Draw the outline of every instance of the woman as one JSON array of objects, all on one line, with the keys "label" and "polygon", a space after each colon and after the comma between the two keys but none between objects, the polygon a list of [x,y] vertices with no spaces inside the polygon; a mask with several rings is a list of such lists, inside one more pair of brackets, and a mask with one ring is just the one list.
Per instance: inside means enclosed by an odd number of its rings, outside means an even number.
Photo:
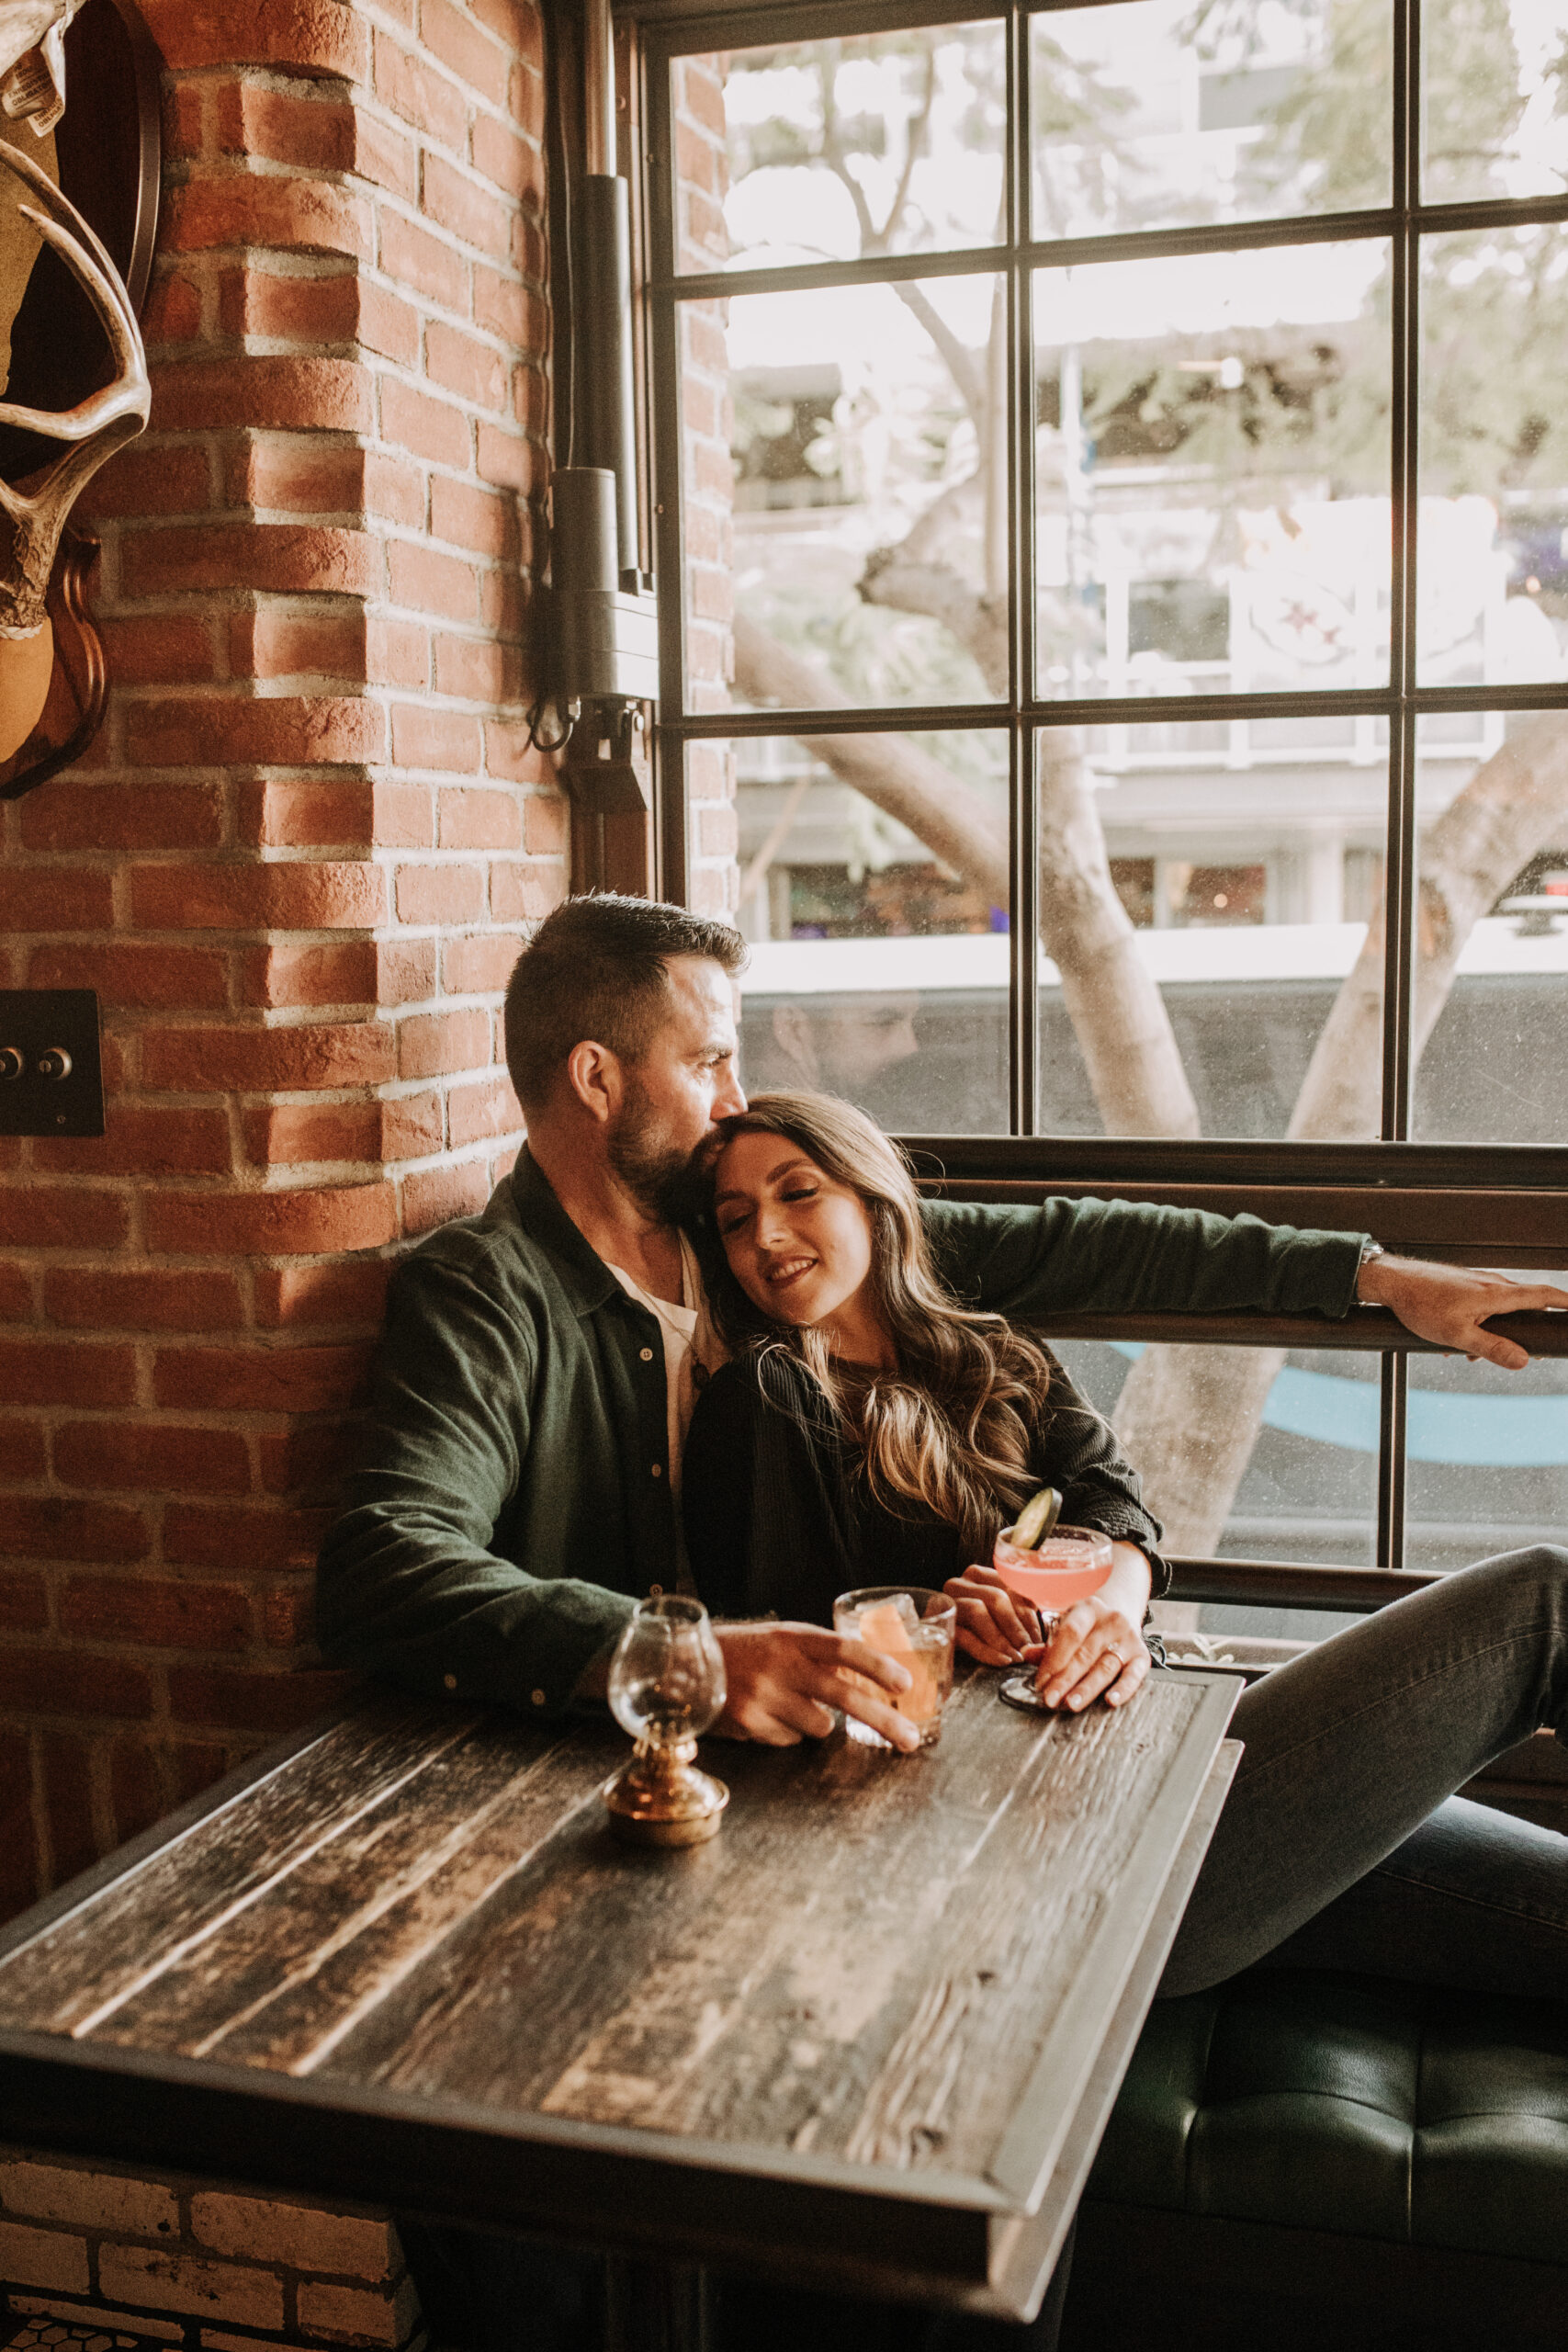
[{"label": "woman", "polygon": [[993,1316],[965,1312],[931,1268],[915,1189],[891,1144],[863,1114],[829,1097],[772,1093],[728,1125],[713,1212],[733,1280],[710,1303],[736,1361],[715,1377],[694,1416],[682,1470],[688,1543],[700,1589],[716,1613],[829,1622],[836,1593],[879,1581],[952,1588],[959,1603],[959,1645],[984,1664],[1012,1663],[1032,1638],[998,1577],[967,1563],[989,1558],[996,1532],[1043,1483],[1061,1489],[1065,1521],[1100,1529],[1113,1538],[1112,1576],[1082,1614],[1077,1647],[1057,1646],[1053,1694],[1077,1709],[1100,1694],[1121,1705],[1145,1678],[1150,1657],[1139,1632],[1155,1575],[1163,1592],[1169,1576],[1151,1550],[1158,1533],[1111,1434],[1047,1351]]},{"label": "woman", "polygon": [[[862,1114],[830,1097],[766,1094],[727,1125],[714,1173],[714,1214],[730,1278],[711,1302],[735,1360],[714,1376],[694,1417],[683,1472],[688,1546],[698,1589],[717,1614],[781,1613],[829,1623],[836,1592],[874,1581],[943,1585],[959,1603],[961,1647],[987,1665],[1033,1655],[1047,1705],[1125,1704],[1151,1664],[1142,1628],[1149,1595],[1168,1584],[1153,1522],[1111,1434],[1044,1349],[947,1293],[927,1250],[914,1186],[896,1149]],[[1568,1552],[1536,1546],[1486,1562],[1381,1611],[1248,1688],[1232,1721],[1246,1752],[1161,1986],[1166,1995],[1198,1989],[1260,1959],[1353,1968],[1487,1989],[1563,1996],[1568,1990],[1568,1838],[1450,1796],[1485,1762],[1543,1724],[1568,1741]],[[1063,1490],[1065,1519],[1111,1534],[1114,1566],[1100,1594],[1069,1609],[1043,1656],[986,1560],[997,1530],[1044,1482]]]}]

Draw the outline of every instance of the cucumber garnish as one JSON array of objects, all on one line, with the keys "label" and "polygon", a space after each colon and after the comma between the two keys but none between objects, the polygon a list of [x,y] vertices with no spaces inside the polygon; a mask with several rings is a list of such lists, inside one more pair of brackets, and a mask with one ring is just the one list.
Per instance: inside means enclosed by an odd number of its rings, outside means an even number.
[{"label": "cucumber garnish", "polygon": [[1062,1506],[1062,1495],[1055,1487],[1045,1487],[1033,1496],[1020,1514],[1012,1532],[1012,1541],[1019,1549],[1033,1550],[1056,1523]]}]

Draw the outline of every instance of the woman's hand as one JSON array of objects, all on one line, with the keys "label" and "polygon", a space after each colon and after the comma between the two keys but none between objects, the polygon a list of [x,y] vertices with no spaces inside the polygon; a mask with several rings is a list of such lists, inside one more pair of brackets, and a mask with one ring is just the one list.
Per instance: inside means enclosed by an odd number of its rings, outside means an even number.
[{"label": "woman's hand", "polygon": [[912,1752],[919,1746],[919,1729],[891,1702],[892,1696],[911,1688],[912,1676],[897,1660],[863,1643],[804,1623],[771,1622],[755,1624],[717,1624],[714,1630],[726,1663],[728,1703],[715,1728],[718,1734],[774,1746],[796,1745],[804,1737],[824,1737],[834,1728],[834,1708],[853,1716],[902,1751]]},{"label": "woman's hand", "polygon": [[1053,1638],[1039,1656],[1035,1684],[1043,1704],[1078,1712],[1100,1695],[1113,1708],[1135,1695],[1149,1673],[1152,1658],[1137,1622],[1107,1598],[1102,1591],[1080,1600],[1064,1612]]},{"label": "woman's hand", "polygon": [[944,1592],[957,1603],[956,1645],[962,1653],[987,1666],[1007,1666],[1021,1663],[1029,1656],[1041,1654],[1040,1625],[1033,1611],[1012,1596],[993,1569],[976,1564],[944,1583]]},{"label": "woman's hand", "polygon": [[1077,1712],[1101,1695],[1110,1706],[1119,1706],[1136,1694],[1149,1674],[1152,1659],[1141,1630],[1151,1590],[1152,1575],[1148,1560],[1135,1545],[1122,1542],[1112,1543],[1112,1569],[1096,1593],[1066,1609],[1038,1662],[1035,1685],[1044,1704]]}]

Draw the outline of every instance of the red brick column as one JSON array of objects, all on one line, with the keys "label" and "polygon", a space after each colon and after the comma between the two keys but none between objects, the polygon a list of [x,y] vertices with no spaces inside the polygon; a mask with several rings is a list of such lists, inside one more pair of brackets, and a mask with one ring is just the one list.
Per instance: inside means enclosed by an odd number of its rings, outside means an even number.
[{"label": "red brick column", "polygon": [[270,2192],[0,2145],[0,2269],[12,2317],[92,2335],[116,2333],[213,2352],[422,2352],[427,2339],[395,2227],[386,2214],[365,2206]]},{"label": "red brick column", "polygon": [[7,808],[0,836],[0,981],[96,987],[103,996],[109,1130],[102,1143],[0,1143],[0,1911],[76,1870],[333,1693],[309,1646],[312,1560],[396,1245],[483,1200],[517,1148],[519,1115],[500,1066],[499,997],[524,924],[565,888],[565,808],[525,740],[523,623],[544,463],[546,309],[539,20],[531,0],[143,0],[167,64],[165,210],[147,332],[155,383],[152,430],[99,479],[94,503],[106,545],[98,598],[117,680],[108,724],[87,765]]}]

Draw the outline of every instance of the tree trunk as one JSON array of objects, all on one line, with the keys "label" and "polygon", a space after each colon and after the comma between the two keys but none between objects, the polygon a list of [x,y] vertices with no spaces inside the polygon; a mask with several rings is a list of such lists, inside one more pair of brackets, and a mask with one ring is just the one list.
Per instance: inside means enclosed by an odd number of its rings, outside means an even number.
[{"label": "tree trunk", "polygon": [[1044,730],[1040,737],[1040,909],[1043,943],[1060,973],[1065,1001],[1107,1135],[1185,1136],[1200,1133],[1200,1120],[1166,1006],[1138,949],[1136,933],[1114,887],[1078,728]]},{"label": "tree trunk", "polygon": [[[958,870],[998,907],[1008,905],[1010,879],[1006,813],[990,810],[979,795],[921,749],[917,739],[892,734],[811,735],[802,732],[796,740],[834,775],[917,835],[938,859]],[[755,707],[848,707],[848,698],[827,674],[738,613],[734,624],[735,672],[738,690]]]},{"label": "tree trunk", "polygon": [[[1417,1060],[1448,1000],[1460,956],[1472,930],[1535,853],[1551,842],[1568,813],[1568,718],[1554,713],[1524,727],[1479,769],[1423,837],[1417,919],[1413,1064]],[[1216,1549],[1252,1452],[1269,1390],[1285,1357],[1281,1351],[1175,1346],[1150,1348],[1127,1376],[1114,1418],[1118,1434],[1140,1470],[1150,1506],[1166,1523],[1167,1546],[1178,1554],[1207,1554]],[[1290,1125],[1293,1138],[1325,1139],[1376,1136],[1380,1123],[1383,922],[1378,914],[1322,1030]]]}]

